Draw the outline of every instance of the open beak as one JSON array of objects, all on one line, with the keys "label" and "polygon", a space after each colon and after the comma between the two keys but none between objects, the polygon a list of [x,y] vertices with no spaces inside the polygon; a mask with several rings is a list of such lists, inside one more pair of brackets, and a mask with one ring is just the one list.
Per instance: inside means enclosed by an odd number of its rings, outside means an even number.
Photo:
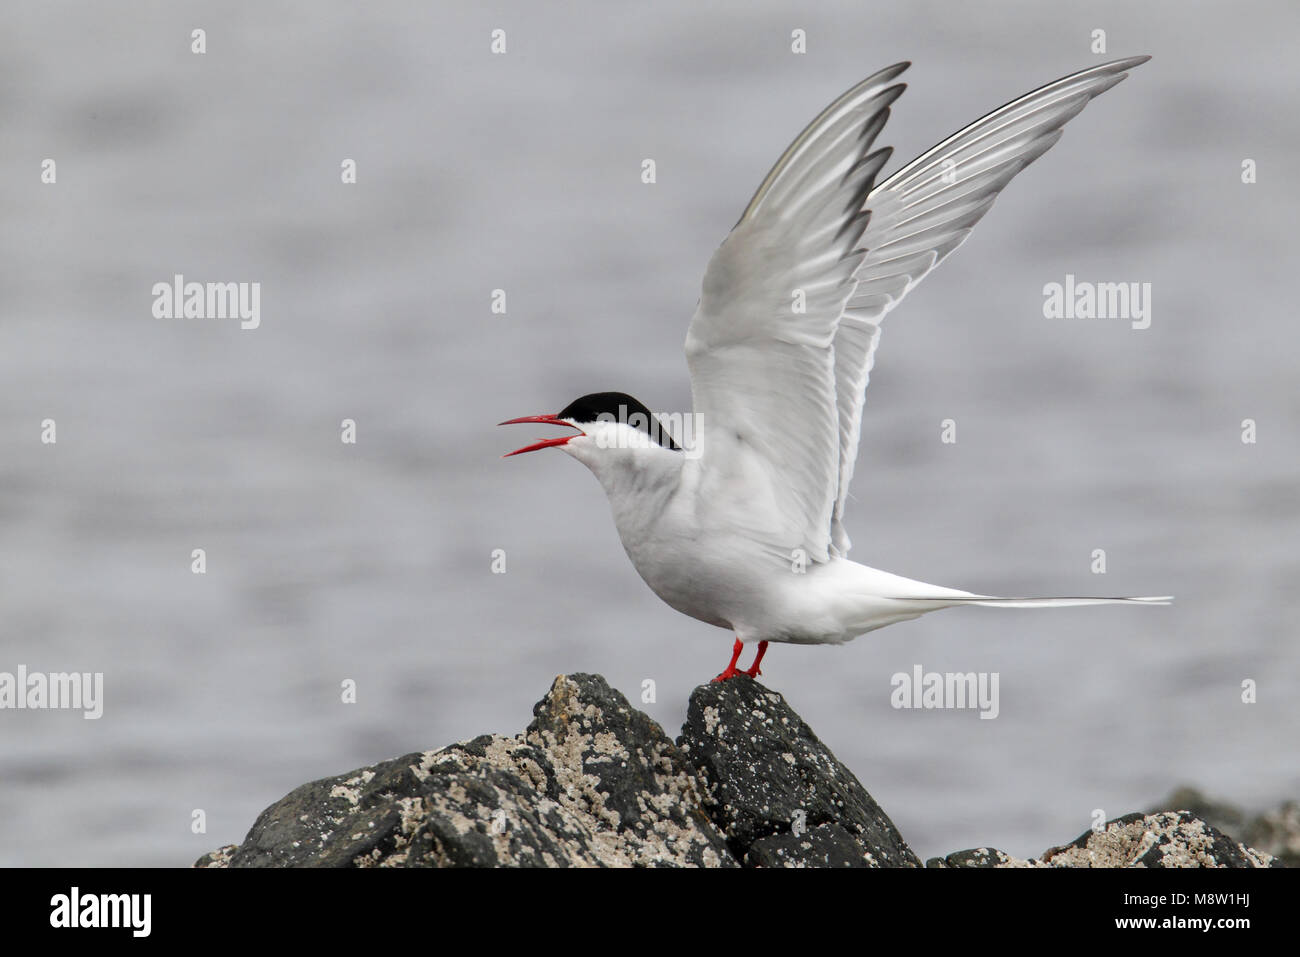
[{"label": "open beak", "polygon": [[[586,435],[579,427],[572,423],[559,418],[555,415],[537,415],[517,418],[498,423],[502,425],[532,423],[541,423],[559,425],[576,429],[580,435]],[[577,436],[571,435],[566,435],[560,437],[542,440],[501,456],[508,457],[545,448],[564,445]]]}]

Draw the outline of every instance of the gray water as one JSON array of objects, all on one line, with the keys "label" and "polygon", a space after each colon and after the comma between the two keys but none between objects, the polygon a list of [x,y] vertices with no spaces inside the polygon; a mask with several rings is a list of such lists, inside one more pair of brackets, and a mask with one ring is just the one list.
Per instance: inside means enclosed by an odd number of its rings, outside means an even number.
[{"label": "gray water", "polygon": [[[489,731],[516,733],[557,672],[598,671],[637,702],[644,678],[658,685],[647,711],[675,735],[692,688],[724,666],[732,637],[662,606],[626,562],[597,483],[559,453],[498,459],[534,433],[492,427],[503,418],[556,410],[584,391],[626,390],[658,410],[690,409],[681,344],[707,259],[785,144],[833,97],[868,73],[904,57],[915,62],[883,138],[905,161],[987,109],[1092,62],[1091,31],[1106,29],[1109,58],[1147,52],[1155,58],[1071,123],[1062,142],[1014,183],[970,239],[888,318],[869,393],[849,527],[857,560],[914,578],[995,594],[1176,594],[1173,607],[947,611],[833,648],[773,646],[764,674],[866,785],[922,856],[983,844],[1031,855],[1087,829],[1094,808],[1111,817],[1150,805],[1182,781],[1254,808],[1298,793],[1300,711],[1296,350],[1298,7],[1278,2],[1188,9],[1182,4],[820,4],[815,12],[770,2],[722,7],[516,4],[7,4],[0,15],[0,210],[0,669],[104,672],[105,713],[0,711],[0,864],[179,865],[244,834],[260,810],[304,781]],[[1042,287],[1065,278],[1152,283],[1152,325],[1043,318]],[[179,273],[193,280],[261,282],[261,323],[153,318],[151,287]],[[999,672],[1001,715],[891,709],[890,677],[925,670]],[[808,54],[789,53],[793,28],[807,30]],[[489,32],[505,28],[508,53],[491,55]],[[492,289],[507,290],[507,315],[489,312]],[[42,159],[57,160],[57,185],[40,183]],[[193,28],[207,30],[207,54],[189,52]],[[339,442],[342,419],[358,422],[357,444]],[[344,158],[357,160],[357,185],[339,182]],[[207,574],[190,573],[192,549],[206,549]],[[657,160],[657,184],[639,182],[645,157]],[[1258,183],[1241,184],[1244,158],[1257,160]],[[57,421],[57,445],[39,441],[45,418]],[[938,441],[946,418],[957,420],[957,444]],[[1244,418],[1257,420],[1258,442],[1240,441]],[[357,703],[339,702],[344,679],[357,682]],[[1245,679],[1258,682],[1258,703],[1240,702]],[[1090,571],[1095,548],[1106,549],[1108,573]],[[505,550],[507,574],[491,573],[492,550]]]}]

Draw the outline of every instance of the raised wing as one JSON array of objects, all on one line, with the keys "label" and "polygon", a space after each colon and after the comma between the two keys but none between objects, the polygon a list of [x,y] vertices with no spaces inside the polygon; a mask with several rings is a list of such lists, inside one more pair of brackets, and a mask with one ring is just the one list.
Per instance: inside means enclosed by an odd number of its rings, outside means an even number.
[{"label": "raised wing", "polygon": [[873,188],[864,203],[871,217],[859,244],[867,251],[856,273],[857,286],[838,325],[834,340],[834,371],[839,434],[839,475],[832,530],[832,553],[844,555],[851,545],[841,522],[857,455],[863,402],[883,317],[939,262],[962,243],[1010,180],[1059,140],[1064,124],[1082,110],[1088,101],[1124,79],[1126,72],[1150,58],[1145,56],[1109,62],[1062,78],[999,108],[945,140]]},{"label": "raised wing", "polygon": [[837,99],[802,132],[773,167],[732,231],[709,262],[699,305],[688,330],[686,347],[695,411],[700,417],[696,469],[701,512],[737,528],[762,547],[785,556],[800,548],[811,561],[826,561],[842,467],[834,343],[841,316],[857,285],[854,275],[865,255],[858,249],[868,218],[863,205],[891,151],[871,147],[904,85],[892,83],[909,64],[902,63],[875,74]]}]

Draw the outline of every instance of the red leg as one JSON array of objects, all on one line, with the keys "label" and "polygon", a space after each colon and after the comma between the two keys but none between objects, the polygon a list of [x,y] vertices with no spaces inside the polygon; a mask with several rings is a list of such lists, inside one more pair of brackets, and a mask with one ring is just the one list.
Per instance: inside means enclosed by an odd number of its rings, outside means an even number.
[{"label": "red leg", "polygon": [[768,641],[759,641],[757,654],[752,666],[748,669],[741,672],[753,678],[755,678],[761,675],[760,664],[768,647]]},{"label": "red leg", "polygon": [[728,665],[725,670],[714,678],[711,683],[719,682],[727,680],[743,672],[737,670],[735,666],[743,649],[743,643],[737,638],[734,643],[732,656]]}]

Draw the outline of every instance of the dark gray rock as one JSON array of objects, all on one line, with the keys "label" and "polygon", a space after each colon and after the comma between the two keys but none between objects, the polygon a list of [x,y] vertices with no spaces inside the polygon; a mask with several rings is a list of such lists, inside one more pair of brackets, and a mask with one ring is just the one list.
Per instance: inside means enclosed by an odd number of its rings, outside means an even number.
[{"label": "dark gray rock", "polygon": [[744,676],[698,687],[692,695],[679,746],[707,783],[704,809],[723,832],[735,856],[750,865],[823,866],[828,864],[882,867],[918,867],[922,864],[903,840],[896,828],[851,772],[838,761],[780,695]]},{"label": "dark gray rock", "polygon": [[991,868],[1021,866],[1034,866],[1034,862],[1030,861],[1021,862],[994,848],[981,847],[955,852],[941,858],[937,857],[927,859],[925,864],[927,868]]},{"label": "dark gray rock", "polygon": [[1129,814],[1108,822],[1100,831],[1089,830],[1069,844],[1052,848],[1036,859],[1019,859],[993,848],[978,848],[927,860],[927,867],[982,867],[1001,868],[1034,867],[1131,867],[1153,868],[1220,867],[1245,868],[1281,866],[1274,858],[1237,842],[1187,811],[1168,811],[1146,815],[1139,813]]},{"label": "dark gray rock", "polygon": [[838,823],[825,823],[806,831],[780,833],[758,839],[749,846],[744,857],[744,865],[754,867],[880,867],[874,856],[855,835]]}]

